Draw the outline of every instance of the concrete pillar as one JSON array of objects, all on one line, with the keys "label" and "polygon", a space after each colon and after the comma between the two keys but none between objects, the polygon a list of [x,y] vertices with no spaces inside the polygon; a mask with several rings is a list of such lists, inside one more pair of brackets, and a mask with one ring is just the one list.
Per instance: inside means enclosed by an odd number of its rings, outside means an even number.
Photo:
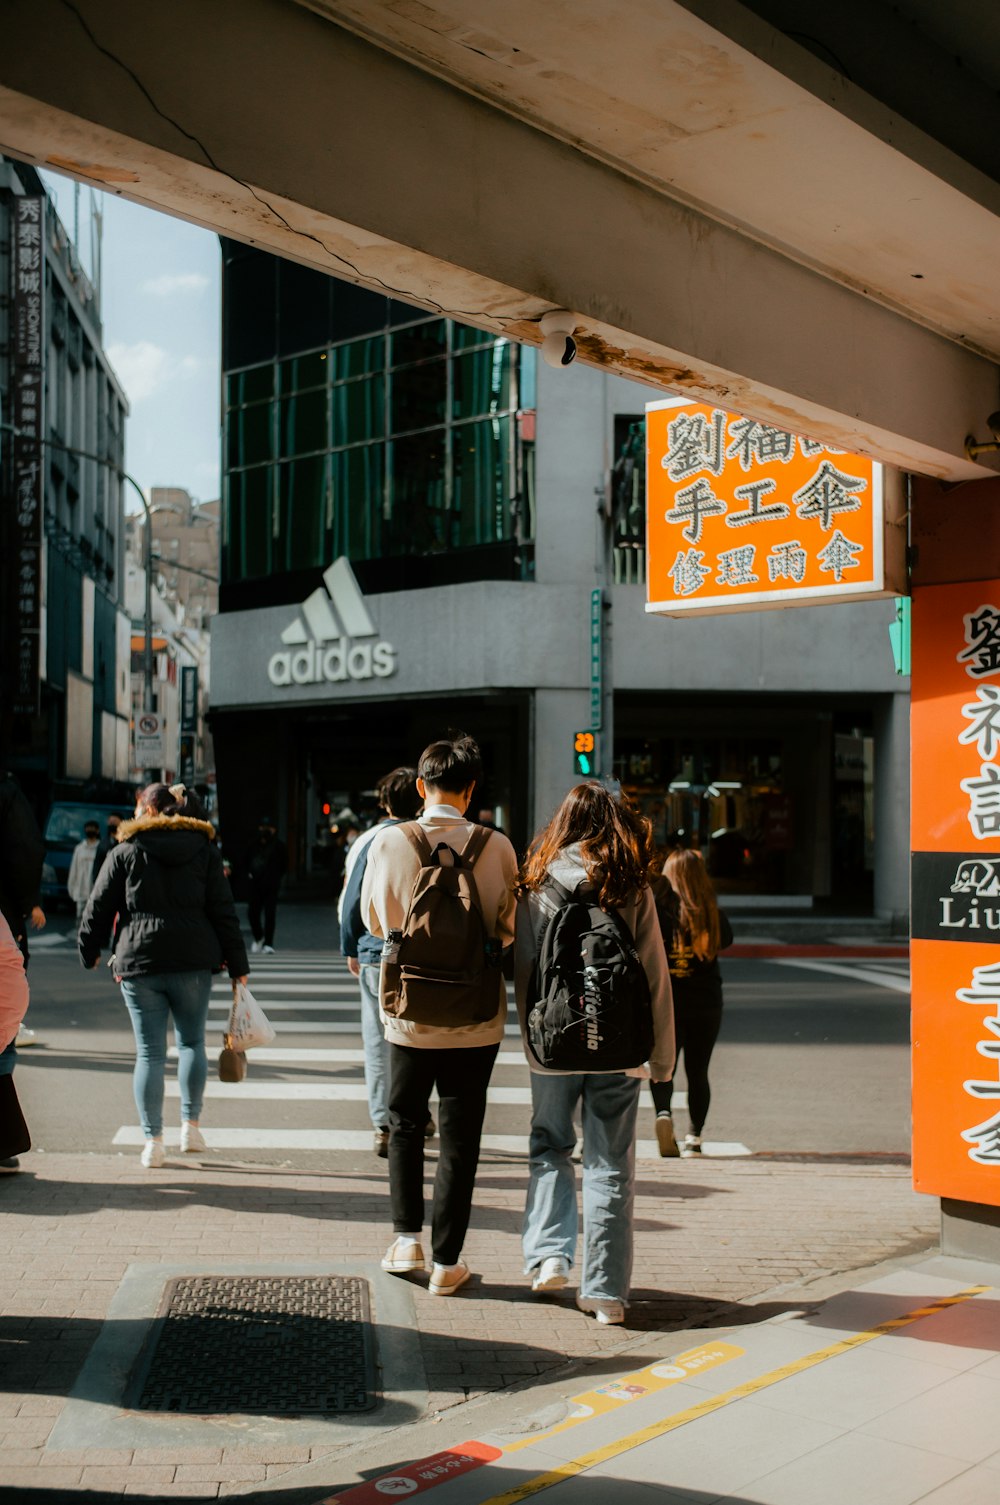
[{"label": "concrete pillar", "polygon": [[537,690],[534,697],[534,820],[532,834],[547,822],[562,799],[575,782],[572,759],[572,735],[574,730],[589,726],[589,692],[585,686]]},{"label": "concrete pillar", "polygon": [[899,693],[878,697],[874,713],[875,761],[875,796],[874,908],[878,918],[888,920],[894,933],[906,933],[909,904],[908,852],[909,848],[909,690],[901,688]]}]

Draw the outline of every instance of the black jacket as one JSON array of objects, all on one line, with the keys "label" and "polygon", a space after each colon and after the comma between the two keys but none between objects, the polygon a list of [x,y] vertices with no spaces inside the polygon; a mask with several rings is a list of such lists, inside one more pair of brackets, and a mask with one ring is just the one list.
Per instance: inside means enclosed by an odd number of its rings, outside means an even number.
[{"label": "black jacket", "polygon": [[[722,1005],[722,978],[717,955],[708,961],[697,956],[679,922],[679,902],[666,877],[661,874],[651,885],[666,952],[676,1010],[689,1006]],[[720,952],[732,945],[734,937],[728,916],[719,908]]]},{"label": "black jacket", "polygon": [[24,933],[24,919],[38,903],[44,855],[44,843],[28,801],[16,783],[8,776],[0,776],[0,908],[16,938]]},{"label": "black jacket", "polygon": [[284,843],[274,836],[256,840],[251,848],[246,859],[246,871],[252,885],[262,892],[277,892],[287,867],[287,850]]},{"label": "black jacket", "polygon": [[107,944],[118,915],[114,946],[116,976],[135,977],[174,972],[227,968],[232,978],[248,974],[248,960],[230,888],[223,872],[221,855],[212,843],[213,826],[186,816],[143,816],[121,824],[117,846],[100,869],[79,928],[79,951],[82,964],[88,968]]}]

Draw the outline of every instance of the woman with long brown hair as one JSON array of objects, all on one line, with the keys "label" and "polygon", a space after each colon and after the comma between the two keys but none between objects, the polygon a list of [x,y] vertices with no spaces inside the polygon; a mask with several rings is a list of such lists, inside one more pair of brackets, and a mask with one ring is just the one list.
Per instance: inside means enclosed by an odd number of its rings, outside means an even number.
[{"label": "woman with long brown hair", "polygon": [[575,786],[531,845],[519,878],[515,949],[515,986],[525,1052],[531,1068],[532,1102],[529,1185],[522,1235],[526,1271],[535,1291],[553,1291],[568,1284],[576,1250],[578,1217],[573,1155],[576,1141],[573,1112],[581,1105],[583,1134],[583,1249],[577,1306],[603,1323],[623,1323],[632,1271],[635,1129],[641,1076],[668,1082],[673,1069],[674,1047],[670,979],[647,874],[652,853],[648,822],[626,802],[595,782]]},{"label": "woman with long brown hair", "polygon": [[702,1153],[701,1137],[711,1099],[708,1068],[721,1024],[723,1003],[722,980],[717,954],[732,944],[733,936],[727,916],[719,909],[714,889],[700,854],[692,850],[676,850],[667,856],[661,877],[653,882],[653,890],[672,982],[678,1059],[683,1052],[691,1129],[679,1147],[671,1113],[673,1082],[650,1082],[656,1115],[656,1136],[661,1157],[692,1156]]}]

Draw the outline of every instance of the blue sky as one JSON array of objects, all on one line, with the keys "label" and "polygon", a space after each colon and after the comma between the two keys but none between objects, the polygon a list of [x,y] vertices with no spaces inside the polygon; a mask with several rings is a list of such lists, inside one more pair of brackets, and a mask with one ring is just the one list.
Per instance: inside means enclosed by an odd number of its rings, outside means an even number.
[{"label": "blue sky", "polygon": [[[101,286],[105,349],[131,404],[126,429],[126,466],[145,492],[152,486],[181,486],[204,502],[219,497],[220,445],[220,248],[216,235],[108,193],[81,188],[79,196],[79,253],[85,270],[91,274],[91,200],[104,215]],[[74,185],[69,179],[48,171],[41,175],[56,198],[59,216],[72,236],[74,227]]]}]

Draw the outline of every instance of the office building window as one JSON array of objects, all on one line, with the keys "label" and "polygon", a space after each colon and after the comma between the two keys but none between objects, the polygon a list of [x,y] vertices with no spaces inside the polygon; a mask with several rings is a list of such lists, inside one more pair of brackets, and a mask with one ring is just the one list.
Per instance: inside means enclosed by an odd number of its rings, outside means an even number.
[{"label": "office building window", "polygon": [[[514,571],[530,574],[531,508],[518,498],[529,462],[514,416],[524,402],[518,391],[522,353],[508,340],[435,317],[404,324],[388,323],[379,331],[226,375],[225,451],[228,481],[224,573],[228,581],[250,580],[272,572],[315,568],[341,552],[356,561],[415,558],[506,545]],[[386,320],[399,319],[399,306],[386,303]],[[251,536],[259,526],[266,529],[266,540]]]}]

